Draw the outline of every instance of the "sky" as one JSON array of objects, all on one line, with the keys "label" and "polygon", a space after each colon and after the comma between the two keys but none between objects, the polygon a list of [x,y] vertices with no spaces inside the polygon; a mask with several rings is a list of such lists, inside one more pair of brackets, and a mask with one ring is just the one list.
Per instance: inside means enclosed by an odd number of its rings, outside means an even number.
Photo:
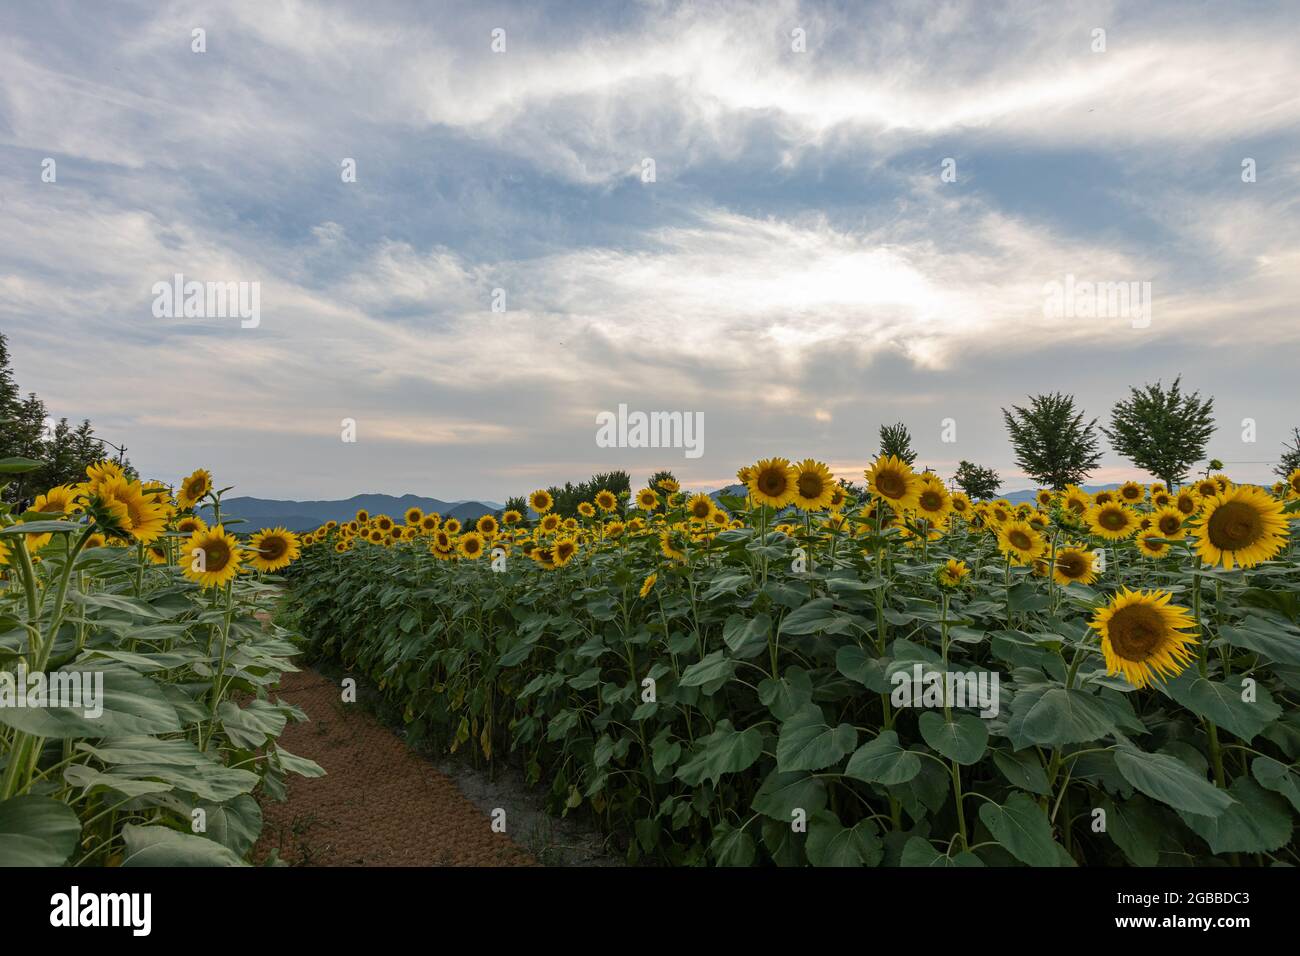
[{"label": "sky", "polygon": [[[146,475],[172,481],[202,465],[238,494],[307,500],[377,492],[494,500],[621,467],[639,484],[664,467],[692,488],[718,488],[758,457],[817,458],[852,480],[874,455],[881,423],[904,421],[924,464],[947,476],[963,458],[999,470],[1006,490],[1033,486],[1016,467],[1000,411],[1040,392],[1065,391],[1102,424],[1130,386],[1173,379],[1214,398],[1218,429],[1208,448],[1237,480],[1264,481],[1300,414],[1300,35],[1296,3],[602,3],[236,2],[8,3],[0,11],[0,319],[19,383],[61,416],[87,418]],[[683,412],[704,421],[698,457],[681,448],[602,447],[596,417],[623,405],[631,412]],[[159,301],[176,274],[196,283],[238,283],[258,311],[186,309]],[[1094,482],[1146,476],[1106,448]]]}]

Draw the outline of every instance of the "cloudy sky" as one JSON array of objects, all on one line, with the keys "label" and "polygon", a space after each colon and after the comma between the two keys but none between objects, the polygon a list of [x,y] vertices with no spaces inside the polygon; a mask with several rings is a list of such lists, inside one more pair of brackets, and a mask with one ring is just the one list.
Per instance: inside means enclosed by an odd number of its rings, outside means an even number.
[{"label": "cloudy sky", "polygon": [[[999,469],[1009,489],[1022,487],[998,410],[1038,391],[1066,390],[1102,419],[1130,385],[1174,377],[1215,397],[1220,428],[1209,449],[1243,480],[1263,480],[1300,411],[1300,96],[1300,40],[1294,3],[762,3],[94,3],[8,4],[0,15],[0,319],[22,387],[37,391],[57,415],[90,419],[148,475],[173,479],[201,464],[244,494],[312,499],[375,492],[494,498],[619,467],[639,481],[664,466],[695,487],[718,487],[758,456],[816,457],[859,479],[881,422],[907,422],[924,462],[947,475],[962,457]],[[618,408],[704,414],[704,452],[598,447],[596,414]],[[189,281],[258,283],[261,322],[247,329],[237,316],[156,316],[154,285],[180,273]],[[1151,284],[1150,310],[1088,309],[1087,282]],[[1050,283],[1077,282],[1063,315],[1048,306]],[[1136,473],[1110,453],[1098,480]],[[1256,443],[1241,441],[1244,418],[1256,421]],[[342,441],[342,420],[356,420],[356,442]]]}]

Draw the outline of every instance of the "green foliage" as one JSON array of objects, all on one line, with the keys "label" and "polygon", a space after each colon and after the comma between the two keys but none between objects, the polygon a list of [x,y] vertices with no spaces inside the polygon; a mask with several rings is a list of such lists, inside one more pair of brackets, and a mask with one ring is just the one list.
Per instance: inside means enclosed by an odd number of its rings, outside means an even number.
[{"label": "green foliage", "polygon": [[578,513],[578,505],[585,501],[590,503],[601,489],[608,490],[617,496],[630,494],[630,477],[626,471],[618,470],[612,472],[596,474],[586,481],[575,485],[568,481],[563,487],[552,486],[547,489],[554,501],[553,511],[563,517],[575,517]]},{"label": "green foliage", "polygon": [[521,515],[527,515],[529,510],[528,507],[527,498],[523,496],[512,496],[507,499],[504,505],[503,512],[512,510],[516,511]]},{"label": "green foliage", "polygon": [[904,423],[899,422],[891,425],[881,425],[879,431],[879,454],[898,457],[911,466],[917,458],[917,453],[912,447],[910,433]]},{"label": "green foliage", "polygon": [[973,500],[977,500],[993,498],[1002,484],[999,475],[994,469],[976,465],[963,459],[959,464],[953,479],[963,491]]},{"label": "green foliage", "polygon": [[1197,391],[1185,396],[1181,391],[1179,376],[1167,390],[1158,382],[1140,388],[1131,388],[1129,398],[1116,403],[1112,410],[1110,427],[1102,429],[1115,451],[1165,483],[1167,488],[1173,489],[1186,478],[1191,465],[1203,459],[1205,447],[1215,428],[1213,416],[1213,398],[1201,399]]},{"label": "green foliage", "polygon": [[1293,471],[1300,468],[1300,427],[1293,427],[1292,435],[1288,442],[1284,443],[1282,456],[1274,469],[1274,474],[1285,481]]},{"label": "green foliage", "polygon": [[1076,410],[1073,397],[1059,393],[1030,396],[1030,407],[1013,406],[1011,411],[1002,410],[1018,466],[1028,475],[1043,485],[1060,491],[1070,484],[1081,484],[1102,457],[1097,450],[1096,419],[1085,422],[1083,412]]}]

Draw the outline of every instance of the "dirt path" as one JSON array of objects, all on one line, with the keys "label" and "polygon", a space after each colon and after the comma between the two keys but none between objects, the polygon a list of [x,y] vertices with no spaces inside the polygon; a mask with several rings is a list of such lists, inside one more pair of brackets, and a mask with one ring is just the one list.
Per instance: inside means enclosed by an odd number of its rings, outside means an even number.
[{"label": "dirt path", "polygon": [[396,735],[355,704],[342,704],[340,686],[312,669],[284,675],[279,695],[307,712],[310,722],[289,724],[279,740],[287,751],[316,761],[328,772],[324,778],[310,779],[289,775],[287,803],[262,798],[264,828],[253,858],[261,863],[273,849],[289,864],[317,866],[530,866],[538,863],[505,834],[492,832],[489,817],[473,805],[449,778],[412,751]]}]

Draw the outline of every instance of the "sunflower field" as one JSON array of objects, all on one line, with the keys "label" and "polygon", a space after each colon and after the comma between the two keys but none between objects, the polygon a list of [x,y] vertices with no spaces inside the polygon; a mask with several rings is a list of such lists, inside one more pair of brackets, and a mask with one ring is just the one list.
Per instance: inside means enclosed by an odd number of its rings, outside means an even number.
[{"label": "sunflower field", "polygon": [[1300,559],[1288,533],[1300,509],[1300,472],[1269,490],[1213,475],[1180,489],[1129,483],[1115,491],[1044,490],[1032,504],[971,500],[895,458],[883,456],[867,470],[863,487],[837,482],[823,463],[772,458],[740,470],[745,495],[688,495],[670,480],[627,497],[603,492],[563,519],[544,490],[531,495],[528,511],[485,516],[472,528],[422,512],[331,522],[304,537],[303,558],[288,571],[291,594],[313,652],[369,677],[418,739],[483,760],[516,760],[561,814],[581,808],[624,841],[628,858],[674,864],[864,866],[1274,865],[1300,863],[1292,837],[1300,802]]},{"label": "sunflower field", "polygon": [[[267,617],[282,591],[271,576],[299,556],[297,537],[281,529],[267,529],[243,541],[220,523],[220,495],[206,470],[196,471],[177,487],[137,481],[113,461],[91,465],[83,482],[51,488],[20,512],[0,502],[0,864],[12,866],[106,865],[110,866],[243,865],[263,825],[255,793],[284,798],[286,775],[319,776],[322,768],[277,746],[276,739],[289,721],[305,719],[299,710],[268,695],[301,649]],[[0,460],[0,479],[39,467],[34,460]],[[210,502],[217,520],[210,528],[195,509]]]}]

